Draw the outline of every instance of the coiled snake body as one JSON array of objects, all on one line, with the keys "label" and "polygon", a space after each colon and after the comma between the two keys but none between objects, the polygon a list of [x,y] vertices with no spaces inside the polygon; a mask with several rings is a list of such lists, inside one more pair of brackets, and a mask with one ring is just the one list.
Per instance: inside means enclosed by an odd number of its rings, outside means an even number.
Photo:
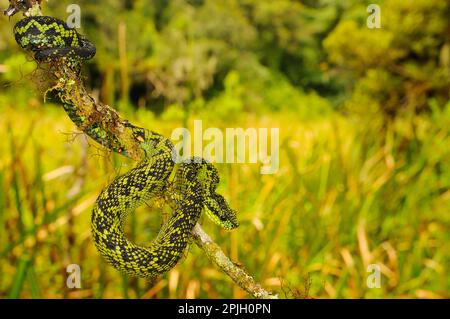
[{"label": "coiled snake body", "polygon": [[[212,220],[226,229],[232,229],[238,226],[236,214],[229,206],[224,198],[215,192],[219,179],[216,169],[208,162],[200,158],[193,158],[180,164],[175,173],[174,182],[169,182],[175,163],[174,149],[172,143],[162,135],[128,123],[126,129],[130,130],[146,154],[145,158],[134,168],[125,174],[116,178],[99,196],[92,211],[91,226],[94,243],[101,254],[111,265],[125,273],[142,277],[150,277],[164,273],[174,267],[181,258],[190,240],[192,230],[204,209]],[[82,62],[93,57],[95,53],[95,46],[75,30],[68,27],[65,22],[51,16],[25,17],[14,26],[15,39],[21,47],[34,53],[35,59],[40,63],[50,63],[57,60],[79,73]],[[140,246],[127,239],[124,234],[124,222],[128,213],[152,198],[164,196],[170,187],[174,195],[171,215],[149,247]],[[123,153],[112,135],[97,126],[92,126],[84,131],[96,141],[116,152]],[[76,112],[77,106],[66,102],[63,92],[59,92],[63,107],[77,126],[82,127],[86,120]]]}]

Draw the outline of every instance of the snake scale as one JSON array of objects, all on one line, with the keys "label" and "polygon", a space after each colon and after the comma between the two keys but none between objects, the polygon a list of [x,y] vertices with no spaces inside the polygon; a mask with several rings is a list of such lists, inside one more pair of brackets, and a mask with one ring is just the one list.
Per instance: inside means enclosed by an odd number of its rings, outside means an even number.
[{"label": "snake scale", "polygon": [[[180,164],[175,169],[176,161],[173,144],[165,137],[155,132],[128,123],[125,129],[129,129],[147,156],[134,168],[117,178],[101,192],[93,208],[91,219],[91,227],[93,240],[100,254],[114,267],[127,274],[142,277],[151,277],[165,273],[174,267],[183,256],[192,236],[192,231],[204,210],[213,221],[226,229],[232,229],[238,226],[236,214],[223,197],[215,191],[219,181],[218,172],[212,164],[201,158],[192,158]],[[61,20],[47,16],[24,17],[18,21],[14,28],[15,39],[22,48],[34,54],[35,60],[39,63],[63,63],[79,74],[84,60],[92,59],[96,52],[95,46],[88,40]],[[163,197],[170,187],[173,194],[172,213],[149,246],[140,246],[127,239],[124,232],[124,227],[126,216],[144,203],[154,198]],[[113,151],[126,155],[115,137],[98,126],[93,125],[84,130],[94,140]],[[65,110],[76,125],[82,128],[86,120],[76,112],[77,106],[69,103],[64,98],[64,92],[60,90],[58,94]],[[173,174],[173,181],[169,180]]]}]

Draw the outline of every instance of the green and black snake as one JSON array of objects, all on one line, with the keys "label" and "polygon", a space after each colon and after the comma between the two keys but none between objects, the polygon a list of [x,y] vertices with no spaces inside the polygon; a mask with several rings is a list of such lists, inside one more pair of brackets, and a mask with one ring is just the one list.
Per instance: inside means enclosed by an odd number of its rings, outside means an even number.
[{"label": "green and black snake", "polygon": [[[191,232],[204,209],[213,221],[227,229],[232,229],[238,226],[236,214],[223,197],[215,192],[219,179],[218,173],[212,164],[200,158],[193,158],[180,164],[175,173],[173,182],[169,182],[176,163],[176,159],[173,145],[167,138],[155,132],[144,129],[128,123],[126,129],[131,130],[136,140],[147,155],[137,166],[125,174],[116,178],[99,196],[92,211],[91,226],[94,243],[103,257],[116,268],[128,274],[143,277],[152,277],[166,272],[175,266],[181,258],[192,236]],[[69,28],[65,22],[49,16],[37,16],[23,18],[14,27],[15,39],[22,48],[33,53],[37,63],[63,63],[78,73],[83,60],[91,59],[96,53],[95,46],[74,29]],[[133,211],[140,205],[153,198],[163,196],[170,186],[173,195],[173,211],[168,220],[163,225],[157,236],[149,246],[140,246],[127,239],[124,233],[124,224],[127,214]],[[123,154],[124,150],[119,147],[114,136],[95,125],[83,130],[92,138],[113,151]],[[76,112],[77,106],[67,102],[64,96],[64,92],[60,91],[59,95],[64,108],[76,125],[82,127],[86,120]]]}]

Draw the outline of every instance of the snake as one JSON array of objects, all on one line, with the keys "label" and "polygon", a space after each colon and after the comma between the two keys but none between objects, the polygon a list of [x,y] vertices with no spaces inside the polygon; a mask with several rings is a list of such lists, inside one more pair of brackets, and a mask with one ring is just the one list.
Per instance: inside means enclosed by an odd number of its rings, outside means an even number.
[{"label": "snake", "polygon": [[[99,253],[108,263],[121,272],[133,276],[148,278],[164,274],[173,268],[180,261],[192,239],[192,232],[203,212],[215,223],[225,229],[230,230],[239,226],[236,211],[232,209],[224,197],[216,192],[220,179],[217,169],[209,162],[197,156],[178,162],[172,141],[158,133],[126,122],[125,129],[130,131],[137,142],[144,151],[145,156],[134,168],[116,178],[102,190],[94,205],[91,216],[91,230],[93,241]],[[30,16],[23,18],[16,23],[13,30],[16,41],[22,49],[33,54],[38,64],[47,63],[62,63],[75,72],[79,77],[82,64],[96,55],[96,46],[75,29],[71,28],[62,20],[48,16]],[[171,213],[149,245],[140,245],[128,239],[125,233],[125,223],[127,216],[140,206],[156,198],[165,198],[168,192],[172,194]],[[59,96],[65,110],[73,122],[79,127],[85,127],[84,132],[95,141],[114,152],[125,155],[125,151],[116,137],[98,125],[83,126],[88,121],[77,112],[77,106],[64,99],[65,91],[59,91]]]}]

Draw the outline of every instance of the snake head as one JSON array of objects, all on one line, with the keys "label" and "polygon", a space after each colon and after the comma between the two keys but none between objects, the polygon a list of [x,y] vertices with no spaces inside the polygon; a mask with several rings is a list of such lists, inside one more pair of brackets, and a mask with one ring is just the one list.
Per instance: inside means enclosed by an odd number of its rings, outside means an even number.
[{"label": "snake head", "polygon": [[216,193],[216,189],[220,181],[217,169],[210,163],[202,158],[194,158],[193,161],[199,163],[202,168],[197,176],[203,186],[204,192],[204,197],[205,213],[213,222],[227,230],[231,230],[237,228],[239,225],[236,212],[230,207],[228,203],[222,195]]},{"label": "snake head", "polygon": [[205,197],[205,211],[207,215],[213,222],[227,230],[231,230],[237,228],[239,225],[236,212],[229,205],[222,195],[221,195],[215,193],[210,196]]}]

